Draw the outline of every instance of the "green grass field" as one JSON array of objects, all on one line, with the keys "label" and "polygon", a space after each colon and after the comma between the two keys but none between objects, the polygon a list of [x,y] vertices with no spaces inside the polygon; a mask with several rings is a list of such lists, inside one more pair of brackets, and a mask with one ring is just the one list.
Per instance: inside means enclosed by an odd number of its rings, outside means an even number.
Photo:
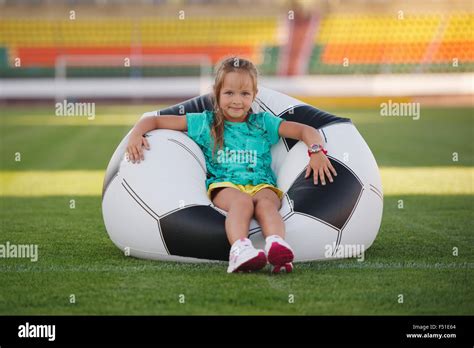
[{"label": "green grass field", "polygon": [[[0,121],[0,211],[1,219],[0,244],[38,244],[40,258],[35,263],[28,259],[0,258],[0,314],[28,315],[51,314],[285,314],[306,314],[320,315],[341,314],[378,315],[427,314],[465,315],[474,313],[473,192],[474,157],[473,142],[474,116],[468,108],[422,108],[420,120],[379,116],[378,110],[327,110],[351,118],[373,151],[381,170],[385,194],[382,226],[378,236],[362,263],[354,259],[297,264],[293,274],[272,276],[266,271],[253,274],[226,274],[226,263],[197,265],[140,260],[124,256],[109,239],[102,221],[100,192],[104,170],[115,147],[141,113],[159,108],[155,106],[97,106],[95,120],[55,117],[52,107],[3,107]],[[70,199],[75,199],[75,209],[70,208]],[[403,209],[399,209],[399,201],[403,199]]]}]

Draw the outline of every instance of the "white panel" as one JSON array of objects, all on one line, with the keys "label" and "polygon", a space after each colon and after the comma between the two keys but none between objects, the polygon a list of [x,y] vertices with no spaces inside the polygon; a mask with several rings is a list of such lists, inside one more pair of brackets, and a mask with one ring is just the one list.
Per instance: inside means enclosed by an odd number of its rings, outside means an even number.
[{"label": "white panel", "polygon": [[133,256],[133,250],[139,250],[150,253],[156,253],[167,254],[166,250],[163,244],[157,223],[152,217],[133,200],[121,184],[121,180],[117,177],[113,179],[106,192],[102,204],[104,223],[111,239],[122,251],[127,247],[131,249],[131,255]]},{"label": "white panel", "polygon": [[[260,86],[259,87],[259,92],[256,97],[263,102],[266,106],[270,107],[272,112],[277,116],[287,110],[298,105],[305,105],[305,103],[294,98],[279,92]],[[258,107],[257,102],[251,105],[255,112],[267,111],[266,108],[262,108]]]},{"label": "white panel", "polygon": [[286,222],[286,240],[294,250],[295,254],[295,262],[326,259],[325,254],[326,246],[336,242],[338,234],[337,230],[334,229],[321,222],[303,215],[297,214],[293,214]]},{"label": "white panel", "polygon": [[328,155],[334,157],[347,166],[354,172],[364,184],[364,186],[371,184],[375,186],[382,193],[382,186],[377,164],[368,146],[353,124],[347,123],[338,123],[322,128],[327,140],[327,145]]},{"label": "white panel", "polygon": [[369,189],[365,189],[359,201],[356,209],[348,222],[342,231],[341,244],[362,244],[366,250],[371,246],[377,235],[381,224],[383,209],[383,201],[378,195]]},{"label": "white panel", "polygon": [[[191,139],[181,132],[169,130],[156,130],[149,133],[148,141],[150,145],[150,150],[144,152],[145,160],[134,164],[125,160],[121,161],[119,176],[125,180],[148,206],[161,216],[182,206],[195,205],[207,205],[211,203],[207,196],[205,184],[206,176],[203,168],[206,168],[204,157],[201,150]],[[192,151],[195,157],[180,145],[167,139],[175,139]]]},{"label": "white panel", "polygon": [[279,188],[285,192],[287,192],[300,173],[305,169],[309,162],[309,158],[307,152],[307,147],[302,141],[296,143],[287,155],[285,160],[275,174],[277,175],[277,184]]}]

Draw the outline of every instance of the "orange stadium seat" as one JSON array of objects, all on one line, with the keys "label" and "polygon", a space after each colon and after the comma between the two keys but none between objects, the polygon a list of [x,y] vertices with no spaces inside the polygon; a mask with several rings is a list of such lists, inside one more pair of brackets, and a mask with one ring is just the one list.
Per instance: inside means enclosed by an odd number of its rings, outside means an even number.
[{"label": "orange stadium seat", "polygon": [[324,72],[326,66],[332,72],[331,67],[342,68],[344,61],[353,66],[365,66],[410,65],[417,66],[421,64],[431,65],[452,63],[453,59],[457,58],[460,62],[473,63],[473,49],[474,39],[472,29],[474,22],[474,15],[470,13],[408,15],[402,20],[392,15],[383,15],[347,14],[331,13],[323,18],[314,38],[315,50],[313,54],[314,60],[311,64],[312,72]]},{"label": "orange stadium seat", "polygon": [[[0,45],[2,69],[10,69],[14,58],[20,58],[23,68],[53,69],[58,57],[64,55],[122,55],[126,57],[138,53],[145,55],[207,55],[213,65],[224,56],[238,54],[252,59],[259,65],[264,65],[264,72],[276,73],[280,51],[284,44],[280,37],[282,23],[275,17],[202,17],[190,19],[185,22],[170,18],[142,18],[135,20],[124,18],[84,19],[72,22],[58,19],[39,19],[11,18],[0,21]],[[345,14],[334,12],[324,15],[314,35],[312,57],[308,63],[310,73],[339,72],[350,73],[358,70],[342,69],[345,60],[353,67],[361,67],[361,72],[378,72],[381,66],[438,66],[448,71],[454,71],[448,67],[454,60],[474,66],[473,48],[474,44],[473,30],[474,14],[462,12],[407,15],[402,21],[394,15],[359,13]]]},{"label": "orange stadium seat", "polygon": [[[58,57],[65,55],[89,55],[122,55],[126,57],[133,55],[136,50],[132,47],[19,47],[16,51],[16,55],[20,58],[24,67],[53,67]],[[188,55],[195,54],[207,55],[214,65],[222,56],[237,52],[241,55],[251,57],[255,54],[254,47],[244,46],[198,46],[196,47],[140,47],[138,51],[143,55],[172,55],[177,54]]]}]

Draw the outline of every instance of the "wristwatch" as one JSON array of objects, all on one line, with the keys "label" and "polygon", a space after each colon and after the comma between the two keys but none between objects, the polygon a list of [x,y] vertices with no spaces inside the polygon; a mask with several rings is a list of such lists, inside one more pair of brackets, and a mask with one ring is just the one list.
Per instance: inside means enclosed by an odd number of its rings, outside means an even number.
[{"label": "wristwatch", "polygon": [[327,150],[325,150],[323,146],[319,144],[311,144],[311,145],[308,149],[308,156],[310,156],[315,153],[317,153],[321,151],[326,155],[327,154]]}]

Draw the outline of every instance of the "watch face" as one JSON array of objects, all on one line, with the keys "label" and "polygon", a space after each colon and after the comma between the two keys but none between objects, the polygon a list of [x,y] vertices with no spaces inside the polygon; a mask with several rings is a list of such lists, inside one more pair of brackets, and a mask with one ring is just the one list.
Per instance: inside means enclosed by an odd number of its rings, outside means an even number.
[{"label": "watch face", "polygon": [[318,152],[320,148],[320,145],[316,144],[313,144],[311,147],[311,151],[314,152]]}]

